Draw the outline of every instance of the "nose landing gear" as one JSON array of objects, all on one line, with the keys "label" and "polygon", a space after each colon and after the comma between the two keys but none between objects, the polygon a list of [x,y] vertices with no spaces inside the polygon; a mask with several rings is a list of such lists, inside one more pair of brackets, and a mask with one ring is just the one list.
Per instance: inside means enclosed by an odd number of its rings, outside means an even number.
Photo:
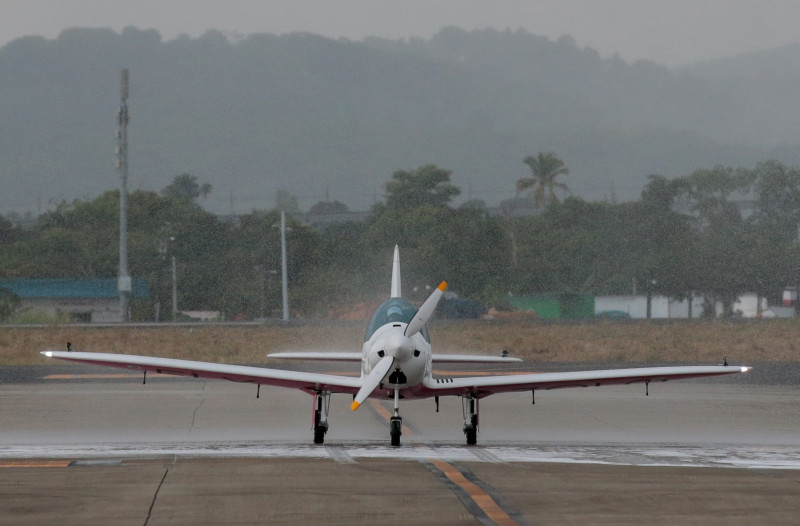
[{"label": "nose landing gear", "polygon": [[395,447],[400,446],[400,439],[402,432],[402,419],[399,414],[399,388],[394,388],[394,410],[393,415],[390,420],[390,429],[391,445]]}]

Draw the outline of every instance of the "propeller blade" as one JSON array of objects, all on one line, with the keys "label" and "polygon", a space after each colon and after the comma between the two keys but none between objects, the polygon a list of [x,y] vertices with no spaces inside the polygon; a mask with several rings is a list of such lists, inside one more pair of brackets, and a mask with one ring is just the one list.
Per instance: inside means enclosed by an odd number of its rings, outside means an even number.
[{"label": "propeller blade", "polygon": [[355,411],[370,395],[378,386],[385,375],[390,370],[394,363],[394,358],[391,356],[385,356],[374,367],[363,383],[351,405],[351,410]]},{"label": "propeller blade", "polygon": [[428,321],[435,310],[446,288],[447,283],[443,281],[425,301],[419,308],[405,330],[405,336],[410,337],[419,332]]}]

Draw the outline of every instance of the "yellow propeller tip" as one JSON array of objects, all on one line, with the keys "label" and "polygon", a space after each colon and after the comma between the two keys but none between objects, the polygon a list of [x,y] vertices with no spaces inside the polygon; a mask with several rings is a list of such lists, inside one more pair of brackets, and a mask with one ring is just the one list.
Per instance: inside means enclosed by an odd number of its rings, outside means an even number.
[{"label": "yellow propeller tip", "polygon": [[356,411],[360,406],[361,405],[359,402],[355,401],[353,401],[351,405],[351,409],[352,411]]}]

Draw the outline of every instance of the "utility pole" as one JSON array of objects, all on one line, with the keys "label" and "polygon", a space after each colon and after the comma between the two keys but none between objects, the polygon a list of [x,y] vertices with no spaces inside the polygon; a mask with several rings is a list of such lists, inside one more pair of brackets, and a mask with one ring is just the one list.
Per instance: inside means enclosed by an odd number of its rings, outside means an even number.
[{"label": "utility pole", "polygon": [[173,255],[171,258],[172,289],[172,315],[173,321],[177,320],[178,309],[177,292],[177,276],[176,257]]},{"label": "utility pole", "polygon": [[281,223],[280,227],[281,239],[281,258],[282,280],[282,291],[283,313],[283,321],[285,322],[289,321],[288,289],[287,262],[286,239],[285,212],[281,210]]},{"label": "utility pole", "polygon": [[124,68],[121,72],[120,94],[121,98],[121,105],[117,115],[118,124],[117,141],[117,165],[120,177],[120,236],[119,251],[120,257],[118,279],[118,290],[120,298],[121,322],[129,322],[129,304],[132,287],[132,281],[128,271],[127,234],[127,193],[128,159],[127,128],[129,117],[127,102],[129,91],[129,70]]}]

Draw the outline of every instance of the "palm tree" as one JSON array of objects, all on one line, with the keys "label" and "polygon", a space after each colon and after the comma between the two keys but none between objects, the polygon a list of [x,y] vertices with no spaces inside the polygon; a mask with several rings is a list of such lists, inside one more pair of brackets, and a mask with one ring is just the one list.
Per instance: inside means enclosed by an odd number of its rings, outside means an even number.
[{"label": "palm tree", "polygon": [[535,186],[532,196],[534,205],[538,208],[545,204],[559,201],[554,190],[559,189],[569,192],[568,187],[563,183],[556,181],[557,176],[569,174],[569,170],[561,159],[553,152],[539,153],[537,157],[528,156],[522,161],[531,168],[532,177],[518,179],[517,186],[517,194]]}]

